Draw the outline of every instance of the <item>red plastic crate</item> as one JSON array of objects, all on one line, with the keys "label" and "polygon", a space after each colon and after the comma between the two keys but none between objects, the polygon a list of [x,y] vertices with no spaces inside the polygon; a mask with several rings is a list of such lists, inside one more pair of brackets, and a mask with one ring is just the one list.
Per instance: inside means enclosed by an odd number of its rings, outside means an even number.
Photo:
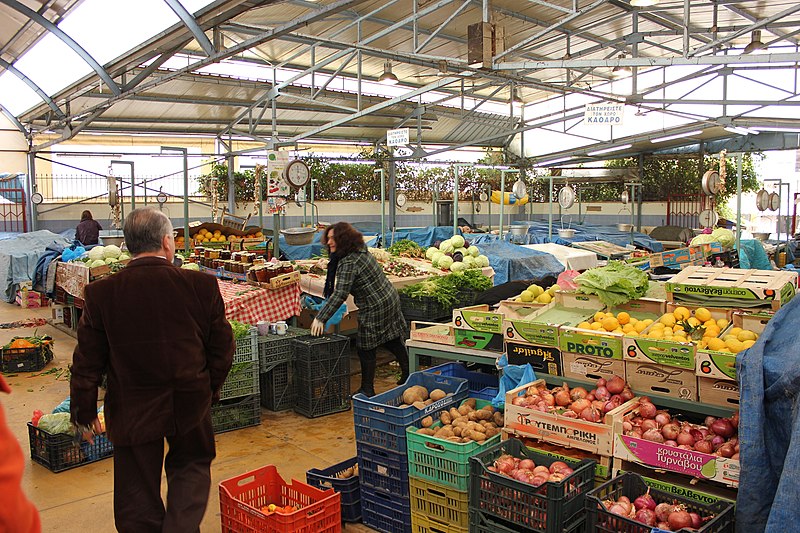
[{"label": "red plastic crate", "polygon": [[[286,483],[272,464],[223,481],[219,485],[222,533],[341,533],[341,495],[332,489],[321,490],[293,479],[290,485]],[[261,512],[261,508],[270,504],[299,506],[299,510],[288,514],[270,513]]]}]

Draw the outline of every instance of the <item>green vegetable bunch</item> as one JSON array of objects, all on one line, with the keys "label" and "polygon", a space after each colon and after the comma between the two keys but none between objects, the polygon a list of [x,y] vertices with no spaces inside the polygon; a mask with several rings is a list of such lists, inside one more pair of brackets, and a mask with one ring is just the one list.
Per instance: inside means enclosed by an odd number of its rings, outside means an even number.
[{"label": "green vegetable bunch", "polygon": [[231,326],[234,334],[234,338],[237,340],[246,336],[249,335],[250,329],[251,326],[234,320],[228,320]]},{"label": "green vegetable bunch", "polygon": [[473,269],[449,274],[445,276],[435,276],[419,283],[401,288],[399,293],[414,299],[432,298],[445,308],[454,305],[460,291],[469,290],[480,292],[492,287],[492,280],[482,273],[480,269]]},{"label": "green vegetable bunch", "polygon": [[393,256],[412,258],[425,258],[425,250],[412,240],[407,239],[403,239],[396,242],[387,248],[386,251]]},{"label": "green vegetable bunch", "polygon": [[604,304],[610,307],[616,306],[644,296],[649,288],[649,279],[646,273],[637,268],[629,266],[619,261],[610,261],[606,267],[593,268],[576,277],[574,280],[578,287],[579,292],[597,295]]}]

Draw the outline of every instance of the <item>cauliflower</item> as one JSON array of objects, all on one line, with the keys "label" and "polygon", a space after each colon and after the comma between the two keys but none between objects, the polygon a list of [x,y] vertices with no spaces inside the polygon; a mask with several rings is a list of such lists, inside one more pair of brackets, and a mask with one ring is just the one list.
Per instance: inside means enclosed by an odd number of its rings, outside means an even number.
[{"label": "cauliflower", "polygon": [[99,260],[103,260],[105,258],[104,253],[104,246],[96,246],[92,248],[87,252],[88,257],[93,261]]},{"label": "cauliflower", "polygon": [[117,258],[122,254],[121,250],[118,246],[114,245],[108,245],[103,248],[103,257],[107,259],[108,258]]}]

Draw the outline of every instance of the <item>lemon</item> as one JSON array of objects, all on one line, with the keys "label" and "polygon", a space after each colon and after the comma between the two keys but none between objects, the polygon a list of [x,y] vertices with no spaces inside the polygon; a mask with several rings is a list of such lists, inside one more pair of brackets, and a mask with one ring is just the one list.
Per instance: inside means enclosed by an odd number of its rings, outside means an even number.
[{"label": "lemon", "polygon": [[606,316],[601,322],[603,328],[607,331],[613,331],[619,327],[619,323],[616,318],[612,316],[610,317]]},{"label": "lemon", "polygon": [[544,289],[536,284],[533,284],[529,286],[527,290],[531,292],[532,293],[534,298],[538,297],[540,295],[544,292]]},{"label": "lemon", "polygon": [[630,317],[629,323],[633,325],[634,325],[640,321],[634,317]]},{"label": "lemon", "polygon": [[596,321],[592,323],[590,327],[593,330],[599,330],[603,329],[602,324],[599,322]]},{"label": "lemon", "polygon": [[552,300],[552,296],[548,293],[546,292],[541,293],[536,299],[537,302],[545,304],[549,304]]},{"label": "lemon", "polygon": [[675,316],[671,314],[664,314],[659,320],[659,322],[665,326],[674,326],[676,322]]},{"label": "lemon", "polygon": [[622,331],[625,333],[629,333],[633,331],[634,331],[634,325],[633,325],[629,323],[627,324],[626,324],[622,327]]},{"label": "lemon", "polygon": [[715,324],[712,328],[712,326],[707,326],[703,334],[703,337],[718,337],[720,333],[720,331]]},{"label": "lemon", "polygon": [[728,320],[724,318],[719,318],[721,319],[716,320],[717,326],[721,329],[719,330],[724,330],[729,324]]},{"label": "lemon", "polygon": [[684,326],[679,324],[677,324],[673,326],[672,329],[674,332],[679,331],[684,331]]},{"label": "lemon", "polygon": [[713,319],[709,319],[711,320],[704,321],[703,324],[703,325],[707,327],[709,326],[720,327],[717,325],[717,321]]},{"label": "lemon", "polygon": [[676,320],[686,320],[691,316],[691,312],[685,307],[682,306],[677,308],[672,312]]},{"label": "lemon", "polygon": [[534,299],[534,295],[531,291],[527,290],[524,290],[520,295],[519,299],[523,302],[532,302]]},{"label": "lemon", "polygon": [[594,321],[598,322],[602,321],[605,317],[605,313],[598,311],[598,312],[594,314]]},{"label": "lemon", "polygon": [[750,341],[750,340],[754,341],[756,340],[756,336],[754,332],[747,330],[742,330],[737,336],[738,340],[743,342],[746,341]]},{"label": "lemon", "polygon": [[619,327],[612,331],[614,333],[619,333],[621,334],[625,332],[620,328]]},{"label": "lemon", "polygon": [[711,312],[707,309],[702,307],[695,310],[694,314],[698,321],[703,322],[703,323],[711,319]]},{"label": "lemon", "polygon": [[694,317],[689,317],[691,318],[688,318],[687,322],[690,326],[695,327],[699,326],[701,323],[698,319]]},{"label": "lemon", "polygon": [[545,292],[549,292],[552,297],[555,293],[556,292],[561,290],[561,287],[557,284],[555,284],[548,288],[549,289]]},{"label": "lemon", "polygon": [[639,333],[638,332],[634,330],[635,331],[631,331],[625,334],[628,336],[631,337],[638,337],[639,335]]},{"label": "lemon", "polygon": [[745,348],[742,342],[738,341],[738,339],[729,339],[725,341],[727,346],[733,353],[737,353],[745,349]]},{"label": "lemon", "polygon": [[614,314],[610,312],[607,312],[603,315],[606,317],[608,317],[615,318]]},{"label": "lemon", "polygon": [[620,312],[617,316],[618,323],[624,325],[629,323],[631,319],[630,315],[626,312]]},{"label": "lemon", "polygon": [[645,326],[650,326],[648,325],[653,324],[654,320],[649,318],[642,321],[647,325]]},{"label": "lemon", "polygon": [[656,329],[654,330],[653,330],[649,333],[649,337],[657,339],[665,337],[664,336],[664,334],[662,330]]},{"label": "lemon", "polygon": [[583,329],[591,329],[591,324],[588,322],[585,321],[578,324],[577,327]]},{"label": "lemon", "polygon": [[724,340],[717,338],[707,338],[707,346],[709,350],[718,351],[726,347],[726,343]]},{"label": "lemon", "polygon": [[665,324],[659,322],[652,325],[651,330],[662,330],[662,332],[665,328]]},{"label": "lemon", "polygon": [[633,326],[636,332],[640,333],[644,331],[647,327],[647,324],[643,321],[639,321],[641,322],[638,322]]},{"label": "lemon", "polygon": [[743,330],[742,328],[738,327],[733,327],[729,332],[729,334],[738,338],[738,336]]},{"label": "lemon", "polygon": [[745,349],[749,348],[754,345],[756,341],[754,340],[746,340],[742,343],[744,347],[744,349]]}]

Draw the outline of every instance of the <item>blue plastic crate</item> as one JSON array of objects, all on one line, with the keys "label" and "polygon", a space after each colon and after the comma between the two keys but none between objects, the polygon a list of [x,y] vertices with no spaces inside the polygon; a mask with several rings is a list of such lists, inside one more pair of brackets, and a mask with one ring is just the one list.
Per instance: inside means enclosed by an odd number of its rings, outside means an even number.
[{"label": "blue plastic crate", "polygon": [[309,469],[306,474],[307,483],[312,486],[323,490],[332,488],[341,494],[341,513],[343,522],[361,522],[360,476],[355,476],[343,479],[338,477],[341,473],[357,464],[357,456],[324,469]]},{"label": "blue plastic crate", "polygon": [[490,387],[499,388],[499,377],[496,375],[470,371],[460,362],[448,362],[427,369],[423,372],[439,374],[444,376],[455,377],[468,380],[469,383],[470,397],[477,397],[472,393],[477,393],[485,388]]},{"label": "blue plastic crate", "polygon": [[362,486],[361,492],[362,512],[362,520],[363,524],[375,530],[385,533],[411,533],[412,529],[411,520],[410,497],[401,498],[395,495],[373,490]]},{"label": "blue plastic crate", "polygon": [[[412,373],[403,385],[372,397],[359,394],[353,395],[354,423],[357,443],[378,446],[402,455],[407,453],[405,429],[414,425],[418,427],[425,416],[434,416],[443,409],[456,405],[468,397],[468,382],[464,379],[421,372]],[[411,406],[404,408],[398,407],[403,404],[402,396],[404,391],[413,385],[420,385],[430,390],[439,389],[452,394],[422,409]]]},{"label": "blue plastic crate", "polygon": [[359,467],[359,474],[362,486],[366,486],[372,489],[390,493],[402,497],[409,497],[409,472],[407,456],[386,450],[382,448],[359,443],[357,447],[357,455]]},{"label": "blue plastic crate", "polygon": [[489,401],[493,400],[499,392],[499,387],[487,387],[477,392],[470,391],[470,397]]}]

